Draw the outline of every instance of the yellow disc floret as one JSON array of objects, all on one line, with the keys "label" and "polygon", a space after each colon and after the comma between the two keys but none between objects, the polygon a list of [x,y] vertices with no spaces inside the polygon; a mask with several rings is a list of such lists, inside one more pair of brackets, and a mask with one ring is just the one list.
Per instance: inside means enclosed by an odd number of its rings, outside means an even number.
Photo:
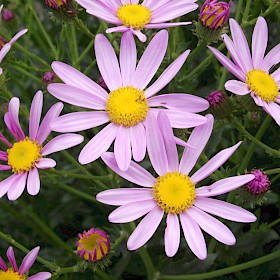
[{"label": "yellow disc floret", "polygon": [[21,275],[17,272],[15,272],[10,269],[6,270],[8,271],[0,271],[0,279],[3,280],[24,280],[26,279],[25,276]]},{"label": "yellow disc floret", "polygon": [[157,181],[153,188],[153,194],[154,198],[157,202],[158,206],[160,206],[164,212],[169,213],[174,213],[178,214],[184,211],[193,205],[194,200],[196,196],[195,195],[195,185],[188,176],[183,174],[179,172],[169,172],[164,175],[157,178]]},{"label": "yellow disc floret", "polygon": [[249,87],[252,92],[253,92],[263,100],[266,102],[271,102],[275,101],[277,96],[279,95],[279,91],[277,82],[273,79],[273,77],[262,70],[257,70],[256,69],[249,71],[246,75],[246,83]]},{"label": "yellow disc floret", "polygon": [[125,26],[140,30],[144,28],[144,26],[150,22],[152,13],[151,12],[148,8],[140,4],[125,4],[117,10],[116,15]]},{"label": "yellow disc floret", "polygon": [[138,89],[131,86],[119,88],[111,92],[110,93],[107,102],[106,106],[106,110],[110,118],[111,122],[128,127],[134,126],[135,125],[142,121],[146,118],[149,107],[148,106],[147,100],[144,94],[144,91]]},{"label": "yellow disc floret", "polygon": [[32,168],[34,167],[37,162],[41,157],[41,154],[40,154],[42,146],[38,145],[36,141],[31,141],[27,136],[25,139],[14,144],[11,148],[7,150],[8,156],[8,165],[12,166],[12,171],[15,173],[19,173],[28,171]]}]

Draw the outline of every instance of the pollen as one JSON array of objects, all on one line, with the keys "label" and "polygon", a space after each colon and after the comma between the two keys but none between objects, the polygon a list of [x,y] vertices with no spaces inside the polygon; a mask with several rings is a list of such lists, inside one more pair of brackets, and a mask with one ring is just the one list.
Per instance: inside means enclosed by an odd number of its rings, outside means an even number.
[{"label": "pollen", "polygon": [[162,208],[163,211],[167,213],[172,213],[179,214],[187,209],[193,205],[195,197],[195,185],[188,176],[183,174],[179,172],[169,172],[164,175],[157,178],[157,181],[153,188],[153,194],[154,198],[157,202],[158,206]]},{"label": "pollen", "polygon": [[8,271],[0,271],[0,279],[3,280],[24,280],[26,279],[25,276],[21,275],[17,272],[15,272],[10,269],[6,270]]},{"label": "pollen", "polygon": [[144,28],[144,26],[150,22],[152,13],[149,9],[141,4],[125,4],[117,10],[116,15],[125,26],[140,30]]},{"label": "pollen", "polygon": [[271,75],[267,74],[266,72],[262,70],[257,69],[259,70],[254,69],[254,70],[249,71],[246,76],[246,83],[249,87],[251,91],[255,93],[258,96],[264,101],[267,102],[274,102],[279,94],[279,91],[277,82],[273,79]]},{"label": "pollen", "polygon": [[148,106],[147,100],[144,94],[144,91],[138,89],[131,86],[119,88],[111,92],[110,93],[107,102],[106,106],[106,110],[110,118],[111,122],[128,127],[134,126],[145,119],[147,115],[149,107]]},{"label": "pollen", "polygon": [[7,150],[8,156],[8,165],[12,166],[12,171],[15,173],[19,173],[26,172],[33,168],[38,161],[41,157],[41,154],[40,154],[42,146],[40,145],[35,141],[31,141],[27,136],[25,139],[14,144],[11,148]]}]

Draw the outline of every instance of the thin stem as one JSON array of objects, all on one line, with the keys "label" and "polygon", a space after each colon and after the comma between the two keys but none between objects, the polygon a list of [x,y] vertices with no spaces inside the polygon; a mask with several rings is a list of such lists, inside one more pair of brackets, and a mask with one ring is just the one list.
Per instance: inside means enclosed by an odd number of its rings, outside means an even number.
[{"label": "thin stem", "polygon": [[276,169],[265,170],[265,172],[264,170],[265,174],[270,175],[275,174],[279,174],[280,172],[280,168],[276,168]]},{"label": "thin stem", "polygon": [[246,2],[246,6],[244,12],[242,20],[242,22],[247,21],[249,15],[251,4],[251,0],[247,0]]}]

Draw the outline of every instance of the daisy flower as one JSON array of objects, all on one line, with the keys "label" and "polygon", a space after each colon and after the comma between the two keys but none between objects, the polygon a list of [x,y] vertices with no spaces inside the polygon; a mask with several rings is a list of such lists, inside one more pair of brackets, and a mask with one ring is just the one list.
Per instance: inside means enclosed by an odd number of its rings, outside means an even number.
[{"label": "daisy flower", "polygon": [[40,182],[38,169],[47,169],[55,167],[56,163],[53,159],[44,157],[58,151],[64,150],[79,144],[83,141],[83,136],[75,134],[68,134],[60,135],[54,138],[43,147],[43,143],[51,133],[50,124],[62,111],[63,105],[61,102],[54,104],[46,114],[39,126],[43,103],[43,95],[42,91],[38,91],[34,97],[31,105],[29,125],[29,136],[25,136],[19,122],[19,109],[20,103],[18,98],[13,97],[9,103],[8,111],[4,116],[5,123],[9,131],[17,141],[12,144],[0,132],[0,141],[4,143],[9,148],[5,151],[0,151],[0,160],[5,162],[5,164],[0,164],[0,170],[10,170],[15,173],[0,183],[0,198],[7,193],[8,200],[16,200],[23,192],[27,183],[27,190],[30,195],[37,195],[40,189]]},{"label": "daisy flower", "polygon": [[280,67],[271,74],[269,70],[280,62],[280,44],[276,45],[265,57],[265,53],[268,37],[268,29],[266,21],[263,17],[259,17],[254,29],[252,39],[252,55],[251,53],[245,36],[240,26],[234,19],[230,19],[230,27],[233,40],[230,39],[228,35],[223,35],[224,42],[233,60],[233,62],[220,52],[212,47],[208,47],[213,53],[223,66],[227,68],[236,77],[241,81],[233,80],[226,81],[225,88],[229,91],[238,95],[245,95],[250,94],[256,104],[261,107],[274,118],[278,125],[280,125],[280,106],[278,105],[280,102],[280,95],[279,91],[280,87]]},{"label": "daisy flower", "polygon": [[[110,123],[90,140],[82,150],[79,156],[79,163],[84,164],[90,163],[100,157],[102,153],[107,151],[114,141],[114,150],[119,167],[123,170],[127,169],[131,161],[131,155],[137,161],[143,160],[146,150],[145,120],[149,111],[155,115],[164,110],[170,119],[173,128],[188,128],[197,126],[207,122],[205,117],[195,113],[203,111],[209,107],[209,103],[205,99],[187,94],[163,94],[155,97],[154,95],[166,86],[180,70],[190,51],[188,50],[181,54],[161,75],[152,85],[146,88],[152,79],[160,65],[166,52],[168,41],[168,34],[167,30],[162,30],[152,39],[136,67],[137,56],[135,42],[131,33],[127,32],[123,34],[120,50],[120,66],[113,47],[105,36],[100,34],[95,37],[95,50],[97,63],[102,76],[110,92],[108,94],[106,90],[96,83],[75,69],[61,62],[53,62],[52,67],[57,76],[65,83],[49,84],[48,91],[55,97],[70,104],[90,109],[95,111],[69,113],[58,118],[51,124],[52,130],[60,132],[72,132],[85,130],[105,124]],[[152,108],[158,106],[162,108]]]},{"label": "daisy flower", "polygon": [[[28,29],[24,29],[16,34],[11,40],[11,41],[7,43],[0,35],[0,64],[4,58],[9,51],[12,45],[23,35],[28,31]],[[3,70],[0,66],[0,75],[2,74]],[[1,13],[3,6],[2,4],[0,7],[0,13]]]},{"label": "daisy flower", "polygon": [[250,174],[226,178],[218,181],[210,185],[197,188],[197,184],[214,172],[231,156],[241,143],[221,151],[217,154],[192,175],[189,175],[196,163],[210,136],[213,125],[213,115],[207,115],[207,123],[195,128],[188,141],[193,148],[186,147],[179,164],[177,151],[173,133],[167,117],[164,113],[159,113],[158,120],[150,113],[147,120],[147,144],[148,152],[153,168],[158,175],[155,179],[151,174],[139,165],[133,162],[125,173],[119,169],[113,153],[104,153],[101,158],[113,171],[127,180],[145,188],[122,188],[103,191],[97,195],[97,200],[108,205],[121,206],[109,215],[109,221],[115,223],[124,223],[133,221],[145,216],[128,239],[127,246],[129,250],[135,250],[144,245],[154,234],[165,214],[167,214],[164,241],[166,254],[170,257],[174,256],[178,250],[180,241],[180,222],[186,240],[193,253],[200,259],[205,259],[207,255],[206,244],[201,229],[205,231],[219,241],[228,245],[233,245],[236,241],[232,232],[222,223],[205,212],[226,219],[239,222],[253,222],[257,219],[253,214],[237,206],[210,197],[224,194],[241,186],[254,179],[254,175]]},{"label": "daisy flower", "polygon": [[31,267],[35,261],[39,252],[40,247],[37,247],[32,250],[26,255],[18,269],[17,265],[14,252],[12,247],[10,246],[8,249],[6,254],[12,268],[8,268],[3,259],[0,256],[0,267],[3,271],[0,271],[0,279],[7,280],[46,280],[51,278],[51,273],[47,272],[40,272],[34,275],[29,277],[25,276],[26,273]]},{"label": "daisy flower", "polygon": [[120,32],[125,32],[129,30],[138,37],[140,41],[145,42],[147,38],[142,32],[143,29],[151,29],[166,28],[175,26],[192,24],[189,22],[175,22],[171,23],[167,22],[191,12],[197,9],[198,5],[194,2],[198,0],[145,0],[141,3],[137,0],[97,0],[93,1],[85,0],[76,0],[81,6],[85,8],[88,13],[97,17],[109,23],[116,25],[116,27],[108,28],[105,33]]}]

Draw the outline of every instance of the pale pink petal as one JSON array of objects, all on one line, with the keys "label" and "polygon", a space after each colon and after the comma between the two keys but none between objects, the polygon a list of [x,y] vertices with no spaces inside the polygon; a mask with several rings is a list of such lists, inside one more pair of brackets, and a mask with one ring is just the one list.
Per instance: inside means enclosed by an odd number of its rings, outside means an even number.
[{"label": "pale pink petal", "polygon": [[125,223],[133,221],[145,215],[157,206],[156,202],[152,199],[148,200],[135,202],[121,206],[115,210],[110,214],[108,218],[110,222],[115,223]]},{"label": "pale pink petal", "polygon": [[238,95],[246,95],[251,92],[247,84],[243,82],[235,80],[230,80],[226,82],[225,85],[226,90],[227,90]]},{"label": "pale pink petal", "polygon": [[205,240],[202,232],[200,228],[196,222],[191,216],[188,212],[188,209],[186,212],[182,212],[180,215],[180,219],[185,238],[188,245],[192,252],[201,260],[202,260],[206,259],[207,255],[207,250]]},{"label": "pale pink petal", "polygon": [[7,45],[6,43],[0,51],[0,64],[4,58],[11,48],[11,46],[8,42]]},{"label": "pale pink petal", "polygon": [[33,142],[36,138],[37,134],[42,111],[43,101],[43,95],[42,91],[37,91],[33,99],[30,110],[29,131],[30,138]]},{"label": "pale pink petal", "polygon": [[112,91],[122,86],[122,82],[119,64],[114,50],[111,44],[105,36],[101,34],[97,34],[95,40],[95,53],[97,62],[101,75],[103,78],[110,91]]},{"label": "pale pink petal", "polygon": [[[116,17],[114,13],[111,12],[111,10],[104,8],[106,7],[99,6],[98,7],[96,3],[94,3],[95,7],[90,7],[92,8],[87,9],[87,13],[92,14],[90,15],[96,16],[96,17],[109,23],[116,24],[122,24],[122,22]],[[82,0],[78,0],[80,1]]]},{"label": "pale pink petal", "polygon": [[77,145],[83,142],[84,138],[82,135],[74,134],[63,134],[54,138],[44,146],[41,152],[42,156],[44,156],[60,151],[65,150],[72,147]]},{"label": "pale pink petal", "polygon": [[8,165],[4,165],[0,164],[0,171],[11,170],[12,168],[12,167]]},{"label": "pale pink petal", "polygon": [[9,43],[11,45],[12,45],[23,35],[27,32],[28,32],[28,29],[24,29],[22,30],[15,35],[11,40]]},{"label": "pale pink petal", "polygon": [[98,158],[105,152],[108,150],[115,138],[120,127],[112,123],[111,123],[104,128],[88,142],[82,150],[80,154],[78,159],[81,164],[87,164],[91,162],[92,162]]},{"label": "pale pink petal", "polygon": [[147,38],[148,37],[139,30],[135,30],[137,29],[130,28],[130,30],[134,35],[138,37],[138,39],[142,42],[146,42]]},{"label": "pale pink petal", "polygon": [[36,163],[36,167],[40,169],[48,169],[52,168],[56,166],[56,162],[52,159],[46,158],[42,158]]},{"label": "pale pink petal", "polygon": [[143,89],[147,86],[155,74],[159,67],[164,57],[167,48],[168,40],[168,32],[165,30],[161,30],[155,35],[149,44],[142,56],[137,66],[134,77],[132,78],[132,82],[133,86],[138,88]]},{"label": "pale pink petal", "polygon": [[8,269],[8,268],[5,263],[1,256],[0,257],[0,267],[3,271],[7,271]]},{"label": "pale pink petal", "polygon": [[19,274],[25,274],[31,267],[35,261],[39,252],[40,248],[39,246],[33,249],[27,254],[23,260],[21,265],[19,269]]},{"label": "pale pink petal", "polygon": [[130,188],[122,189],[124,188],[120,188],[118,189],[112,189],[101,192],[97,194],[96,199],[100,202],[104,203],[105,204],[116,206],[124,205],[141,201],[153,200],[153,193],[151,189],[143,188]]},{"label": "pale pink petal", "polygon": [[38,169],[35,167],[29,171],[27,182],[27,190],[29,194],[34,196],[38,194],[40,189],[40,181]]},{"label": "pale pink petal", "polygon": [[191,176],[191,180],[195,183],[197,183],[201,181],[205,178],[207,177],[215,171],[226,162],[241,144],[243,142],[238,142],[237,144],[229,148],[223,150],[218,153],[213,157],[197,171]]},{"label": "pale pink petal", "polygon": [[134,160],[138,162],[142,161],[144,159],[146,151],[146,132],[144,127],[142,123],[139,123],[130,128],[130,133],[131,145],[133,157]]},{"label": "pale pink petal", "polygon": [[264,107],[263,107],[268,114],[276,121],[276,122],[280,127],[280,106],[277,104],[273,102],[268,103],[268,105],[265,101],[264,103]]},{"label": "pale pink petal", "polygon": [[189,215],[190,215],[195,222],[199,225],[199,227],[212,236],[217,240],[227,245],[233,245],[237,242],[233,234],[227,226],[226,226],[218,220],[214,218],[208,214],[197,208],[193,206],[187,210]]},{"label": "pale pink petal", "polygon": [[277,45],[272,49],[271,49],[265,57],[262,64],[262,69],[267,71],[271,68],[276,65],[280,62],[280,43]]},{"label": "pale pink petal", "polygon": [[20,173],[17,178],[14,182],[13,186],[10,187],[7,193],[8,199],[12,201],[13,201],[19,198],[22,194],[24,190],[26,183],[27,176],[28,172],[22,172],[24,173]]},{"label": "pale pink petal", "polygon": [[178,26],[184,26],[192,24],[192,22],[176,22],[172,23],[155,23],[147,24],[146,23],[145,28],[150,29],[157,29],[173,27]]},{"label": "pale pink petal", "polygon": [[145,169],[139,165],[132,161],[131,164],[126,172],[121,171],[118,166],[116,162],[115,157],[113,153],[107,152],[102,155],[102,159],[106,164],[108,166],[116,173],[125,179],[138,185],[146,187],[152,187],[156,184],[156,179]]},{"label": "pale pink petal", "polygon": [[0,141],[2,142],[9,147],[12,147],[12,145],[0,131]]},{"label": "pale pink petal", "polygon": [[8,190],[14,186],[15,186],[16,183],[20,175],[21,174],[14,174],[9,177],[5,179],[0,182],[0,198],[1,198],[6,194]]},{"label": "pale pink petal", "polygon": [[106,29],[106,33],[109,34],[115,32],[125,32],[129,30],[129,27],[123,26],[116,26],[118,27],[114,27]]},{"label": "pale pink petal", "polygon": [[188,143],[191,147],[186,147],[182,156],[179,167],[179,171],[183,173],[184,174],[189,174],[191,170],[192,170],[209,139],[212,132],[214,121],[214,119],[212,115],[208,114],[207,116],[206,114],[207,121],[206,123],[202,125],[195,128],[191,134],[189,138]]},{"label": "pale pink petal", "polygon": [[18,269],[15,257],[14,251],[12,246],[10,246],[7,251],[7,254],[6,254],[9,261],[13,269],[13,271],[18,271]]},{"label": "pale pink petal", "polygon": [[[275,81],[279,83],[280,81],[280,66],[277,70],[272,73],[272,77],[273,77]],[[279,87],[280,89],[280,84]]]},{"label": "pale pink petal", "polygon": [[91,111],[93,112],[76,112],[67,114],[59,117],[51,123],[51,127],[54,131],[61,132],[76,132],[81,131],[102,125],[110,121],[108,114],[104,111],[95,111],[97,112]]},{"label": "pale pink petal", "polygon": [[116,11],[121,5],[121,4],[120,0],[99,0],[99,2],[103,3],[103,4],[108,6],[109,7],[113,10]]},{"label": "pale pink petal", "polygon": [[166,223],[167,225],[165,229],[164,242],[166,255],[169,257],[173,257],[177,252],[179,247],[180,241],[180,228],[179,221],[177,215],[178,214],[168,213]]},{"label": "pale pink petal", "polygon": [[250,93],[252,94],[250,94],[257,106],[263,107],[265,103],[265,101],[264,101],[258,96],[253,92]]},{"label": "pale pink petal", "polygon": [[242,175],[225,178],[218,181],[209,186],[205,186],[197,188],[196,191],[196,196],[199,197],[207,197],[216,196],[222,194],[227,193],[234,190],[243,185],[244,185],[254,179],[254,175],[250,174],[245,174],[247,175]]},{"label": "pale pink petal", "polygon": [[127,243],[127,248],[130,250],[135,250],[144,245],[152,236],[154,234],[160,223],[164,214],[164,213],[160,207],[156,207],[144,217],[130,236]]},{"label": "pale pink petal", "polygon": [[[151,5],[153,4],[154,0],[145,0],[142,2],[142,6],[143,5],[150,9]],[[158,0],[161,1],[163,0]]]},{"label": "pale pink petal", "polygon": [[[0,76],[3,72],[3,70],[0,66]],[[0,63],[1,63],[1,62],[0,61]]]},{"label": "pale pink petal", "polygon": [[175,76],[179,71],[183,65],[187,58],[191,50],[187,50],[178,57],[174,62],[169,65],[155,82],[149,87],[145,90],[145,96],[148,98],[155,94],[165,87]]},{"label": "pale pink petal", "polygon": [[194,205],[200,209],[204,211],[219,217],[229,220],[239,222],[248,223],[255,222],[257,218],[256,217],[255,215],[248,211],[238,206],[222,201],[214,199],[202,197],[200,199],[199,197],[195,199]]},{"label": "pale pink petal", "polygon": [[46,272],[40,272],[32,276],[27,278],[27,280],[45,280],[50,279],[52,275],[50,274],[52,273]]}]

